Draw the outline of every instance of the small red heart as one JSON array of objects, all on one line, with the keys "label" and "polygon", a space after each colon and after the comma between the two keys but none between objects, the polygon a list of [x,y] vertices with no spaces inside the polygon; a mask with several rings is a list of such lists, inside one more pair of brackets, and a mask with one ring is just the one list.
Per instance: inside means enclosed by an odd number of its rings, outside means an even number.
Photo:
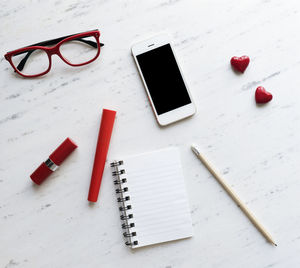
[{"label": "small red heart", "polygon": [[260,86],[258,87],[257,88],[255,94],[255,99],[257,103],[266,103],[272,100],[273,97],[271,93],[267,92],[264,87]]},{"label": "small red heart", "polygon": [[249,64],[250,60],[248,56],[243,56],[239,57],[235,56],[231,58],[231,64],[233,68],[240,72],[244,73],[244,72]]}]

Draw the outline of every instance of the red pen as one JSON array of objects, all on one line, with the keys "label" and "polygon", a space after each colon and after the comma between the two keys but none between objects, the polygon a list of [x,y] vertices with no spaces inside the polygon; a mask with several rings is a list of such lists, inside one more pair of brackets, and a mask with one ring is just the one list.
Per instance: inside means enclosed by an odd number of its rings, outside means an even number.
[{"label": "red pen", "polygon": [[94,161],[93,169],[92,174],[89,191],[88,197],[88,201],[93,202],[97,202],[99,192],[106,159],[110,141],[114,123],[115,119],[116,111],[105,109],[103,109],[102,117],[101,122],[98,138]]}]

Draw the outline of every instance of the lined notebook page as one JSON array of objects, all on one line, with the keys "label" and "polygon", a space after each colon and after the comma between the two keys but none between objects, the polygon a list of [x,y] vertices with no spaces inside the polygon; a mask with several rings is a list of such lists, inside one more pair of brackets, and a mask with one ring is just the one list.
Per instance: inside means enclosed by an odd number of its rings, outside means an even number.
[{"label": "lined notebook page", "polygon": [[191,216],[187,198],[179,152],[175,147],[162,150],[156,151],[122,159],[124,163],[122,167],[126,173],[121,176],[127,178],[127,182],[123,186],[128,188],[128,194],[131,198],[125,205],[129,204],[133,207],[129,212],[133,214],[133,218],[129,220],[129,223],[134,223],[136,226],[129,231],[136,232],[136,237],[131,238],[138,241],[138,245],[132,246],[133,248],[189,237],[193,235]]}]

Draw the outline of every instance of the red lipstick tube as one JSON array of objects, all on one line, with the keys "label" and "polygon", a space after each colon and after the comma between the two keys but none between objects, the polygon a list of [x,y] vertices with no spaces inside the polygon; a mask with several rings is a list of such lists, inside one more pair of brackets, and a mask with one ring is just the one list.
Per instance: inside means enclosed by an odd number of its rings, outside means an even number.
[{"label": "red lipstick tube", "polygon": [[34,182],[39,185],[60,166],[65,159],[77,148],[77,145],[69,138],[67,138],[49,157],[46,161],[41,164],[30,176],[33,182]]},{"label": "red lipstick tube", "polygon": [[99,192],[106,159],[110,141],[114,123],[115,119],[116,111],[104,109],[103,110],[101,122],[98,138],[93,168],[91,180],[88,197],[88,201],[93,202],[97,202]]}]

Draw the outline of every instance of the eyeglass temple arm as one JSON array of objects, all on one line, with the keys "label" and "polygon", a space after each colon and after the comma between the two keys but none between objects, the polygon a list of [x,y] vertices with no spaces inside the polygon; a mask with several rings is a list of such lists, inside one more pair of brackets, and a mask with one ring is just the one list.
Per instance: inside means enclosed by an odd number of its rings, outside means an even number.
[{"label": "eyeglass temple arm", "polygon": [[22,71],[26,63],[26,62],[31,54],[35,51],[34,50],[30,50],[26,55],[20,62],[16,68],[20,71]]},{"label": "eyeglass temple arm", "polygon": [[[58,43],[64,39],[68,37],[73,36],[71,35],[69,36],[67,36],[54,39],[45,41],[28,46],[29,47],[34,46],[53,45]],[[18,71],[22,71],[29,57],[33,52],[35,50],[29,50],[26,55],[20,62],[17,67]],[[92,40],[87,40],[81,39],[85,37],[73,39],[74,40],[80,41],[89,45],[95,48],[97,48],[97,42],[91,41]],[[24,51],[22,52],[14,55],[20,55],[18,54],[26,53],[26,51]],[[100,47],[104,46],[104,44],[102,43],[100,43]]]}]

